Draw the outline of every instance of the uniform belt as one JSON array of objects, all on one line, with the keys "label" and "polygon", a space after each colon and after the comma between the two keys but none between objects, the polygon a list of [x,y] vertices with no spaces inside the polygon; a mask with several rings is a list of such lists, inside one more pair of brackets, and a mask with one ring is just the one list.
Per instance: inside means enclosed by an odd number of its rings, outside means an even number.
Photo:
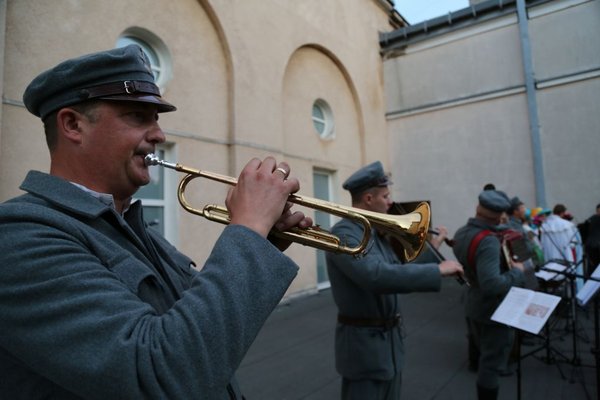
[{"label": "uniform belt", "polygon": [[401,321],[401,317],[400,314],[396,314],[393,318],[356,318],[342,315],[338,315],[337,319],[339,323],[346,325],[360,327],[379,327],[389,329],[399,325]]}]

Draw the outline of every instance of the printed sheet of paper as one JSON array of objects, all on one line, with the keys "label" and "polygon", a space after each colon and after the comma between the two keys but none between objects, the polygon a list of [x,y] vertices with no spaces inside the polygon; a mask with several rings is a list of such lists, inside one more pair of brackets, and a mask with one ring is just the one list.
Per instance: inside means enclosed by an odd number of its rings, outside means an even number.
[{"label": "printed sheet of paper", "polygon": [[[576,296],[579,306],[585,306],[593,296],[600,288],[600,282],[591,279],[587,280],[583,287],[578,292]],[[600,264],[595,269],[591,276],[591,277],[596,279],[600,279]]]},{"label": "printed sheet of paper", "polygon": [[560,297],[527,289],[512,287],[509,292],[494,313],[490,319],[534,334],[538,334],[560,301]]}]

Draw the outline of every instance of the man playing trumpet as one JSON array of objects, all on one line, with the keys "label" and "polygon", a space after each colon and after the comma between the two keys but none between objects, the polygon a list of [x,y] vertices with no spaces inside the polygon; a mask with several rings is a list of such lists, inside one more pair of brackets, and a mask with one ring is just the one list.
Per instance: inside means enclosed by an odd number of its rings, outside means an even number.
[{"label": "man playing trumpet", "polygon": [[[342,376],[342,400],[397,400],[400,396],[404,350],[402,334],[402,319],[398,294],[421,291],[440,291],[441,277],[462,275],[462,266],[455,261],[444,261],[440,263],[420,264],[411,263],[403,265],[388,239],[374,229],[368,251],[364,257],[358,258],[347,255],[327,253],[326,258],[333,296],[339,312],[335,338],[336,369]],[[377,161],[360,169],[346,180],[342,187],[351,193],[353,207],[385,214],[392,204],[390,192],[388,187],[391,183],[385,174],[381,163]],[[356,222],[344,218],[333,227],[332,233],[353,245],[359,242],[363,235],[363,227]]]},{"label": "man playing trumpet", "polygon": [[158,123],[159,113],[175,111],[175,107],[161,98],[145,54],[135,45],[67,60],[35,78],[25,90],[24,103],[30,112],[43,120],[51,159],[50,174],[30,171],[21,187],[25,194],[0,205],[0,263],[2,270],[0,319],[3,325],[0,337],[0,393],[7,399],[69,398],[128,399],[242,399],[233,374],[265,321],[282,297],[299,269],[293,261],[280,252],[290,243],[271,244],[266,236],[275,224],[281,231],[294,226],[309,227],[313,222],[301,213],[290,213],[287,197],[299,189],[298,179],[289,176],[289,166],[270,157],[251,160],[242,171],[237,185],[229,191],[226,202],[232,223],[225,228],[201,272],[194,270],[194,262],[168,243],[143,222],[141,203],[130,201],[137,189],[150,181],[144,157],[166,138]]}]

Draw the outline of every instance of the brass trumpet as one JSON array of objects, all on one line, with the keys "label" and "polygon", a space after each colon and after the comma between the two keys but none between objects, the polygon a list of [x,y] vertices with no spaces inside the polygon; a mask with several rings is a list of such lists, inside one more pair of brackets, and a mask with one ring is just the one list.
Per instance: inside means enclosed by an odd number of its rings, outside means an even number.
[{"label": "brass trumpet", "polygon": [[[365,230],[361,241],[356,247],[347,247],[340,238],[327,231],[316,226],[307,228],[295,228],[285,231],[272,230],[271,234],[290,241],[327,251],[357,256],[361,256],[367,253],[372,228],[392,236],[402,243],[406,261],[410,261],[417,257],[422,249],[426,239],[430,216],[430,210],[427,203],[421,203],[416,210],[409,214],[399,215],[392,215],[373,212],[356,208],[343,206],[319,199],[292,194],[287,199],[292,203],[328,213],[344,218],[352,219],[361,224]],[[225,207],[216,205],[206,205],[200,210],[191,206],[185,198],[185,191],[187,186],[193,179],[201,177],[234,186],[238,183],[235,178],[211,172],[204,171],[184,166],[178,163],[172,163],[159,159],[155,154],[147,154],[144,160],[147,166],[158,165],[188,174],[180,181],[178,188],[178,198],[181,205],[186,211],[203,217],[214,222],[229,224],[230,220],[229,212]]]}]

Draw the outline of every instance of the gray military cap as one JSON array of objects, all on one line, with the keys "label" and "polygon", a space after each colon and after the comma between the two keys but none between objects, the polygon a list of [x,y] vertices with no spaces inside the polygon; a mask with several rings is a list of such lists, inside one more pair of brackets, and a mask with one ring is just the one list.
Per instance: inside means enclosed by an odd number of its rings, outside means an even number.
[{"label": "gray military cap", "polygon": [[510,199],[511,207],[512,210],[516,210],[519,206],[524,204],[520,199],[518,196],[516,196]]},{"label": "gray military cap", "polygon": [[392,184],[388,177],[384,172],[383,167],[380,161],[376,161],[360,169],[350,176],[343,184],[343,188],[349,191],[353,194],[358,193],[373,187],[383,187]]},{"label": "gray military cap", "polygon": [[498,212],[503,212],[508,210],[511,206],[511,202],[507,195],[503,192],[498,190],[483,190],[479,195],[479,204],[483,207],[491,211]]},{"label": "gray military cap", "polygon": [[132,101],[156,104],[159,112],[175,111],[176,107],[162,99],[158,88],[155,83],[154,78],[148,58],[138,45],[130,45],[125,47],[89,54],[64,61],[53,68],[40,74],[28,85],[23,96],[23,102],[29,111],[43,120],[51,113],[65,107],[77,104],[90,99],[97,99],[121,101]]}]

